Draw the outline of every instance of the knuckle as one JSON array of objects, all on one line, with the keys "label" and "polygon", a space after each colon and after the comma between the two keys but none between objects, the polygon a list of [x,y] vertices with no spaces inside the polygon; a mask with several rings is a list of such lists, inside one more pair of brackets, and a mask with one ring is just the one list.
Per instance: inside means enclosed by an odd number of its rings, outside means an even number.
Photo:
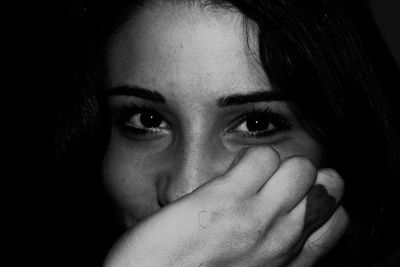
[{"label": "knuckle", "polygon": [[243,218],[241,233],[243,233],[244,237],[255,241],[259,239],[263,234],[264,230],[262,221],[258,219],[253,217],[254,218]]},{"label": "knuckle", "polygon": [[254,208],[254,204],[250,202],[246,201],[236,201],[235,208],[236,217],[237,219],[240,231],[247,236],[251,237],[251,239],[257,239],[264,231],[267,226],[266,219],[260,216],[256,208]]},{"label": "knuckle", "polygon": [[264,235],[265,227],[262,220],[254,216],[244,213],[239,214],[237,213],[234,215],[230,213],[229,220],[225,221],[224,225],[226,230],[224,231],[228,231],[232,241],[239,247],[249,247],[253,246],[257,243],[262,239]]}]

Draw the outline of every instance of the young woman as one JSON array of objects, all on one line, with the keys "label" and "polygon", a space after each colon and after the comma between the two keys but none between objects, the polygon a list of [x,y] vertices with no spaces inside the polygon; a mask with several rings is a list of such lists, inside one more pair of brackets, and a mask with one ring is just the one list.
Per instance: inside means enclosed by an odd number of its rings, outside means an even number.
[{"label": "young woman", "polygon": [[[259,1],[170,1],[166,0],[136,1],[101,2],[97,16],[102,25],[96,39],[91,39],[85,51],[93,67],[83,80],[75,126],[60,134],[59,147],[70,147],[75,136],[80,136],[92,154],[82,154],[76,161],[95,154],[94,164],[101,164],[101,184],[109,198],[115,219],[126,232],[108,254],[105,266],[310,266],[318,263],[322,266],[364,266],[398,264],[398,231],[394,214],[398,208],[394,191],[399,175],[398,113],[394,106],[396,68],[369,17],[364,3],[357,1],[295,1],[281,0]],[[86,200],[89,209],[104,204],[88,194],[95,187],[98,178],[73,183],[80,188],[77,198]],[[93,165],[85,162],[74,169]]]}]

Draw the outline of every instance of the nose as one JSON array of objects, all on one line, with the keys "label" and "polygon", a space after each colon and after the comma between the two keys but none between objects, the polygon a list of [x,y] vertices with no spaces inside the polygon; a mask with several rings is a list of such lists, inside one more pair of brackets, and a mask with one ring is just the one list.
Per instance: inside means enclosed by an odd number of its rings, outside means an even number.
[{"label": "nose", "polygon": [[159,202],[162,207],[190,193],[200,186],[214,178],[225,173],[238,153],[227,150],[222,144],[208,140],[203,141],[205,142],[189,142],[184,144],[171,155],[168,170],[163,174],[158,186],[159,194]]}]

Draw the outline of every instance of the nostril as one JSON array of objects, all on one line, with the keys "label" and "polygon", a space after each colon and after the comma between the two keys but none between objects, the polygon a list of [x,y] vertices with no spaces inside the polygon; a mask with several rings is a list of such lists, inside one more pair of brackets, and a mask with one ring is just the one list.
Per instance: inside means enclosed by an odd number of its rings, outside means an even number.
[{"label": "nostril", "polygon": [[157,187],[158,193],[158,204],[163,207],[191,193],[209,179],[206,179],[207,175],[201,174],[196,175],[192,175],[184,173],[180,173],[182,174],[177,174],[169,176],[170,177],[165,177],[159,180]]},{"label": "nostril", "polygon": [[172,176],[168,177],[165,177],[159,180],[157,187],[158,193],[158,204],[161,208],[179,199],[192,191],[193,190],[188,190],[193,188],[188,180],[178,176]]},{"label": "nostril", "polygon": [[[219,176],[225,173],[234,159],[237,153],[230,153],[217,147],[206,149],[208,147],[203,145],[201,149],[186,149],[184,155],[174,155],[167,168],[159,171],[157,179],[157,185],[158,203],[161,208],[191,193],[202,185]],[[239,155],[244,155],[242,151]]]},{"label": "nostril", "polygon": [[168,180],[168,178],[166,177],[160,177],[157,181],[156,185],[157,191],[157,198],[158,204],[161,208],[169,204],[166,196],[166,191]]},{"label": "nostril", "polygon": [[166,200],[163,200],[159,195],[158,200],[158,205],[161,209],[162,208],[167,205],[165,201]]},{"label": "nostril", "polygon": [[167,197],[169,196],[167,195],[165,190],[162,191],[159,191],[158,196],[158,206],[159,204],[160,208],[162,208],[166,206],[172,202],[173,201],[171,197]]},{"label": "nostril", "polygon": [[173,183],[168,184],[164,191],[160,192],[159,197],[158,196],[160,207],[161,207],[165,206],[179,199],[192,192],[191,190],[184,190],[187,189],[180,184]]}]

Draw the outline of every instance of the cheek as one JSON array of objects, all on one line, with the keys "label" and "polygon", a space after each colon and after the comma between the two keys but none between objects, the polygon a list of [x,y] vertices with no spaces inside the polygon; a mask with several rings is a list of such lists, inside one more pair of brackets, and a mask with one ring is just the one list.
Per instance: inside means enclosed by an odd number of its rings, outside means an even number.
[{"label": "cheek", "polygon": [[308,158],[314,164],[316,168],[321,168],[325,163],[326,165],[325,159],[326,157],[324,149],[321,144],[317,142],[313,137],[304,130],[302,129],[298,129],[292,133],[291,137],[285,141],[277,144],[272,145],[279,153],[282,160],[289,157],[296,156],[304,156]]},{"label": "cheek", "polygon": [[132,221],[128,224],[133,224],[137,221],[147,216],[158,208],[158,202],[156,186],[157,175],[157,171],[152,163],[151,155],[146,156],[140,151],[135,152],[135,150],[130,148],[129,144],[112,137],[103,161],[102,172],[103,184],[125,220]]}]

